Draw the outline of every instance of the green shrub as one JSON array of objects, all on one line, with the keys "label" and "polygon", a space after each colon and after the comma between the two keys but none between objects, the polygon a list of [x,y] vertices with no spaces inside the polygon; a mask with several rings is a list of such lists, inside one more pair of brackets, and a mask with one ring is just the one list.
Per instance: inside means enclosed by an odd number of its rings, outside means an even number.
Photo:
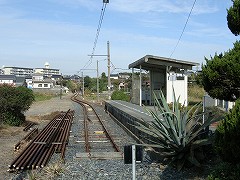
[{"label": "green shrub", "polygon": [[176,166],[179,171],[185,165],[191,165],[200,166],[205,157],[205,147],[212,144],[211,138],[210,138],[205,130],[209,125],[215,121],[223,117],[207,117],[207,113],[205,112],[206,121],[203,121],[202,104],[196,104],[195,106],[188,110],[188,107],[183,107],[179,106],[179,97],[177,100],[174,95],[174,106],[173,110],[169,108],[169,106],[162,92],[161,91],[160,95],[160,102],[157,97],[154,93],[155,99],[156,107],[154,111],[146,109],[152,116],[154,120],[150,122],[143,121],[141,122],[136,122],[138,126],[136,128],[148,135],[146,139],[154,144],[157,149],[154,151],[159,154],[163,159],[167,159],[171,163]]},{"label": "green shrub", "polygon": [[130,98],[129,95],[126,94],[121,90],[117,91],[114,91],[112,94],[111,99],[114,100],[120,100],[129,102]]},{"label": "green shrub", "polygon": [[235,180],[239,179],[240,175],[240,164],[234,165],[229,163],[224,162],[217,164],[214,168],[214,169],[210,175],[208,176],[208,180]]},{"label": "green shrub", "polygon": [[3,113],[4,119],[4,123],[5,123],[11,126],[19,126],[25,121],[25,117],[24,114],[20,113],[12,112],[11,111]]},{"label": "green shrub", "polygon": [[222,159],[224,161],[232,163],[236,163],[240,162],[240,101],[238,100],[237,100],[235,105],[231,111],[227,114],[225,120],[222,121],[218,126],[215,135],[215,148],[217,152]]},{"label": "green shrub", "polygon": [[22,86],[18,87],[15,87],[5,84],[1,85],[0,86],[0,113],[1,115],[0,120],[6,122],[4,123],[9,123],[9,125],[15,125],[19,126],[25,119],[23,113],[25,111],[30,108],[30,106],[34,100],[34,96],[32,90]]}]

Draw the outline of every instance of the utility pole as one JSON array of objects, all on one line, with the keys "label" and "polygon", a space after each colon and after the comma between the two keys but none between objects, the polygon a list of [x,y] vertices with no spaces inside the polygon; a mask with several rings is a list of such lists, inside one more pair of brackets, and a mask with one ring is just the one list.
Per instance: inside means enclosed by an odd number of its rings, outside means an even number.
[{"label": "utility pole", "polygon": [[82,74],[82,87],[83,85],[82,90],[82,96],[84,100],[84,80],[83,71]]},{"label": "utility pole", "polygon": [[60,99],[62,99],[62,74],[61,72],[60,85]]},{"label": "utility pole", "polygon": [[99,60],[97,60],[97,102],[99,102],[99,65],[98,67]]},{"label": "utility pole", "polygon": [[111,85],[110,76],[110,48],[109,41],[107,41],[107,51],[108,63],[108,67],[107,65],[108,69],[108,99],[110,100],[111,99],[110,92]]},{"label": "utility pole", "polygon": [[95,55],[91,54],[93,55],[87,55],[92,57],[95,56],[107,56],[108,63],[107,68],[108,66],[108,99],[110,100],[111,99],[110,92],[111,87],[110,74],[110,66],[111,68],[110,63],[110,45],[108,40],[107,43],[107,55]]}]

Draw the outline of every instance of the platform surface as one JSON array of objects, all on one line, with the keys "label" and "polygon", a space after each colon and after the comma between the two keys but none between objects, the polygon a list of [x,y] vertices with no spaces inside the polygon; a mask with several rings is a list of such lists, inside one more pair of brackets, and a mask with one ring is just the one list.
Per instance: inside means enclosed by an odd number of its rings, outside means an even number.
[{"label": "platform surface", "polygon": [[152,121],[153,119],[153,117],[148,113],[146,109],[153,109],[153,107],[143,106],[141,106],[127,102],[119,100],[108,100],[110,101],[106,101],[106,102],[115,107],[123,111],[131,116],[132,116],[138,119],[146,121]]}]

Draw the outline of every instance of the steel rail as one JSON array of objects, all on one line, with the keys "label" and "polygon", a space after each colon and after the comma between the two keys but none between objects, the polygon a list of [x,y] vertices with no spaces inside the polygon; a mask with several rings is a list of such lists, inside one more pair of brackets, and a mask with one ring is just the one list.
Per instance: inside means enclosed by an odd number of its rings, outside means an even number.
[{"label": "steel rail", "polygon": [[87,118],[88,120],[87,110],[86,106],[77,99],[76,98],[77,95],[75,95],[71,98],[72,100],[73,101],[81,105],[83,109],[84,123],[84,130],[85,146],[85,150],[88,154],[90,151],[90,147],[89,138],[88,129],[87,131],[88,127],[88,123]]},{"label": "steel rail", "polygon": [[[107,129],[100,117],[97,113],[94,107],[88,102],[81,100],[77,99],[77,94],[72,97],[72,99],[73,101],[79,104],[83,107],[84,111],[84,126],[85,132],[84,130],[85,134],[85,144],[88,144],[89,147],[90,145],[88,137],[88,132],[87,127],[88,129],[88,123],[87,119],[89,119],[89,116],[86,114],[87,112],[86,104],[92,108],[94,113],[99,121],[102,127],[103,128],[107,138],[109,139],[113,147],[116,152],[121,152],[119,148],[115,142],[114,141]],[[91,152],[89,151],[91,150],[86,148],[86,152]]]},{"label": "steel rail", "polygon": [[69,109],[66,113],[62,112],[50,121],[41,132],[37,135],[13,161],[9,166],[10,171],[11,170],[16,169],[16,170],[33,169],[41,167],[44,167],[50,159],[52,155],[55,151],[58,146],[61,153],[61,158],[64,158],[65,151],[66,145],[68,139],[69,133],[73,118],[74,112]]}]

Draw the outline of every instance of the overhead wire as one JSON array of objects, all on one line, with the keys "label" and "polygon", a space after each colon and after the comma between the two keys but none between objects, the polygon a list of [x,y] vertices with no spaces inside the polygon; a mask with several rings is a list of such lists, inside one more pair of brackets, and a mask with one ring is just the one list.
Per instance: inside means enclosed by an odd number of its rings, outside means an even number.
[{"label": "overhead wire", "polygon": [[97,45],[98,39],[100,32],[102,24],[104,17],[106,7],[107,3],[103,2],[102,9],[101,7],[101,12],[100,16],[97,30],[95,38],[93,45],[93,47],[91,55],[88,61],[83,67],[82,69],[84,69],[91,65],[94,53],[95,53],[95,50]]},{"label": "overhead wire", "polygon": [[171,58],[175,51],[182,37],[187,25],[193,10],[197,0],[194,0],[194,2],[190,11],[188,15],[188,17],[185,24],[180,36],[177,42],[177,43],[174,48],[170,56],[168,57]]}]

